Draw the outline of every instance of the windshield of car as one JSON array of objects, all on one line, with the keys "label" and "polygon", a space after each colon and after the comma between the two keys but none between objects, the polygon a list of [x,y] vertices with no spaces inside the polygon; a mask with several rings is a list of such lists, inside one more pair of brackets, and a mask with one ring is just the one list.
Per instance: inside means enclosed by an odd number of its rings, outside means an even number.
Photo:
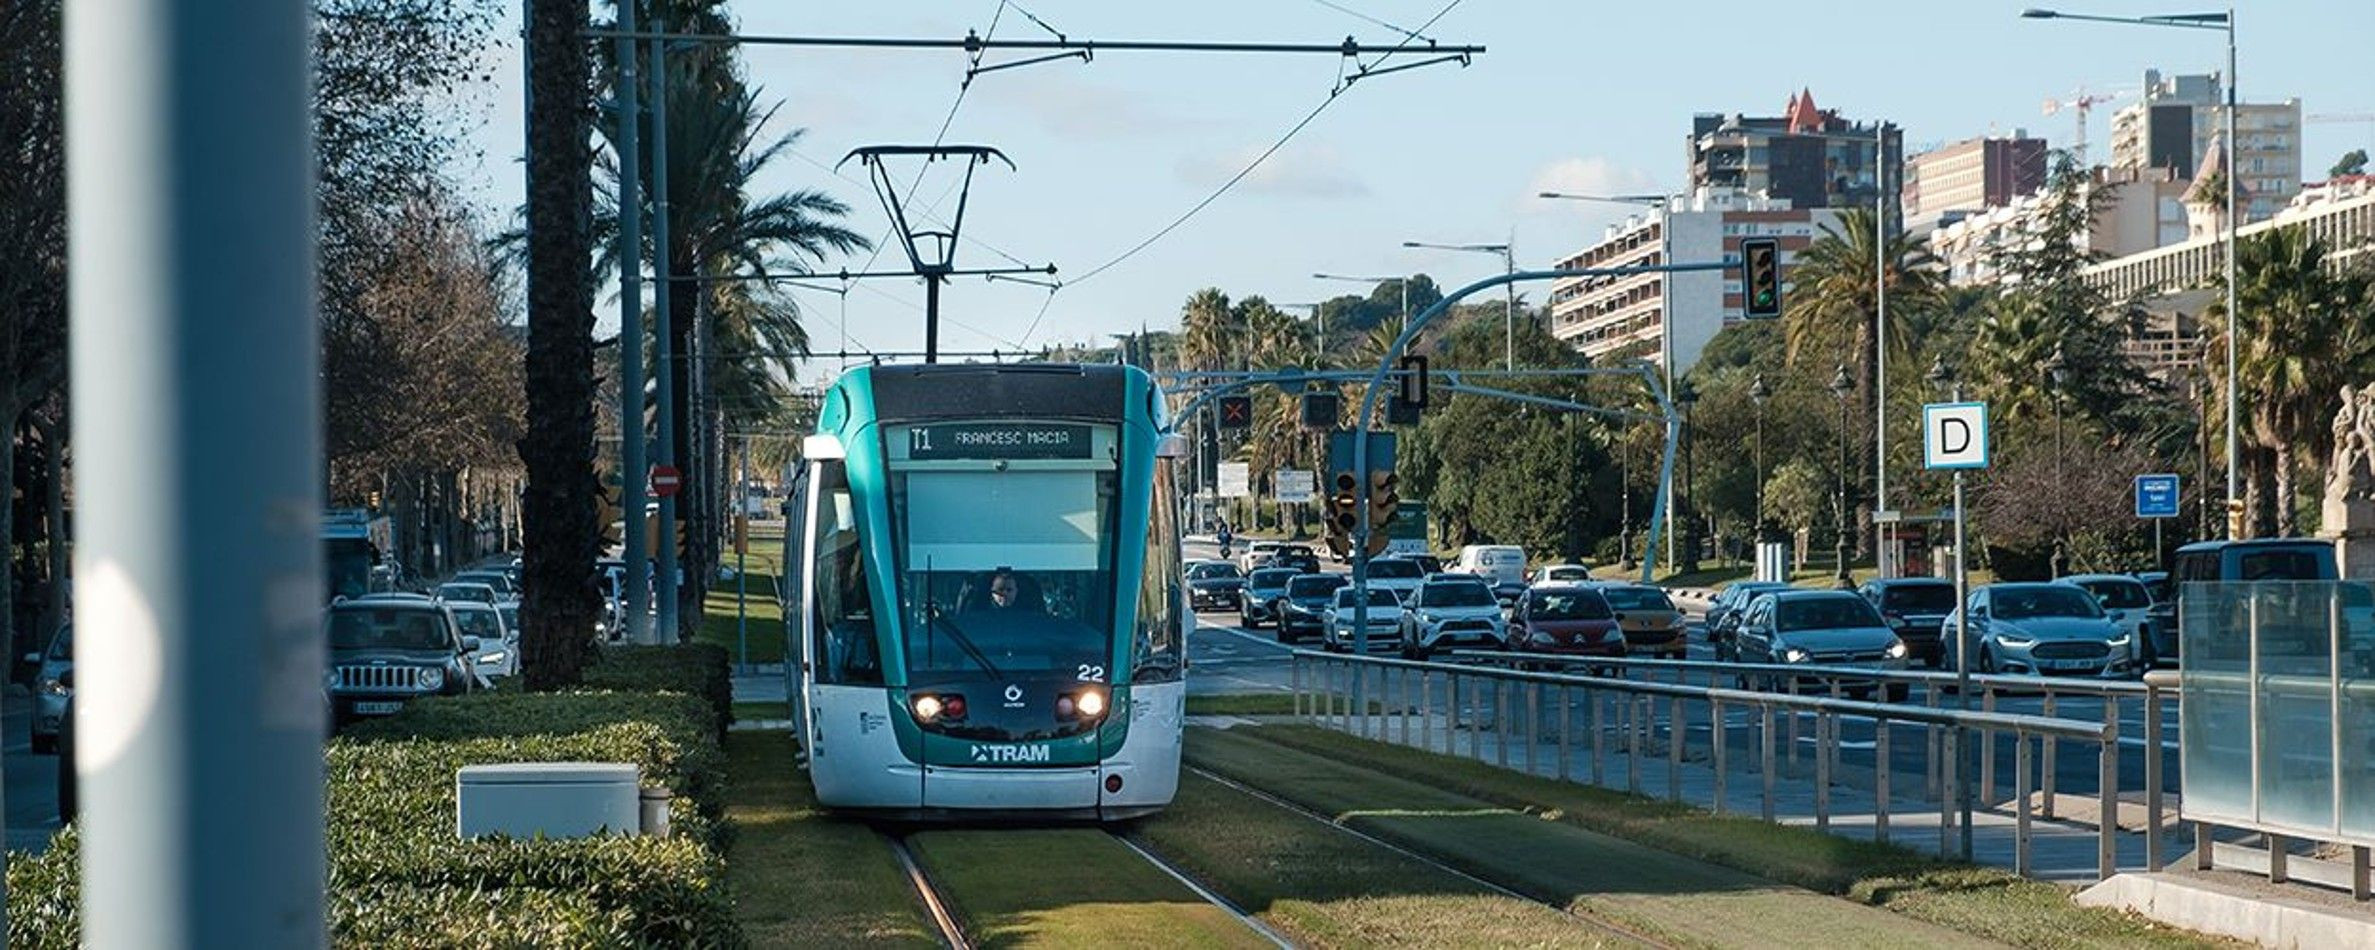
[{"label": "windshield of car", "polygon": [[1777,601],[1775,612],[1777,629],[1784,632],[1881,626],[1881,621],[1870,605],[1859,597],[1843,595],[1809,598],[1794,598]]},{"label": "windshield of car", "polygon": [[1323,601],[1338,588],[1347,584],[1350,580],[1342,575],[1311,575],[1307,574],[1293,578],[1288,584],[1287,593],[1290,598],[1299,601]]},{"label": "windshield of car", "polygon": [[47,654],[49,659],[56,660],[66,660],[70,658],[71,654],[72,628],[69,626],[61,630],[54,639]]},{"label": "windshield of car", "polygon": [[1581,581],[1590,579],[1589,569],[1581,567],[1553,567],[1545,570],[1546,579],[1556,581]]},{"label": "windshield of car", "polygon": [[1616,610],[1673,610],[1674,606],[1664,592],[1655,588],[1633,586],[1629,587],[1609,587],[1600,591],[1609,606]]},{"label": "windshield of car", "polygon": [[1450,582],[1429,584],[1423,586],[1420,601],[1423,606],[1458,607],[1494,606],[1496,601],[1490,588],[1480,582]]},{"label": "windshield of car", "polygon": [[492,641],[500,639],[501,635],[500,619],[495,611],[490,609],[455,609],[454,614],[457,625],[464,636],[479,638],[483,641]]},{"label": "windshield of car", "polygon": [[500,573],[492,572],[468,572],[456,576],[456,580],[485,585],[499,592],[505,591],[511,588],[508,576]]},{"label": "windshield of car", "polygon": [[[1369,607],[1398,607],[1401,601],[1392,590],[1372,588],[1369,592]],[[1346,586],[1338,589],[1334,595],[1334,604],[1340,608],[1351,608],[1356,602],[1357,589]]]},{"label": "windshield of car", "polygon": [[1882,605],[1885,609],[1900,612],[1911,612],[1946,613],[1953,610],[1955,602],[1955,592],[1952,584],[1911,584],[1907,585],[1890,585],[1883,590]]},{"label": "windshield of car", "polygon": [[443,599],[490,603],[494,602],[495,596],[492,589],[482,584],[450,583],[438,587],[438,596]]},{"label": "windshield of car", "polygon": [[1579,590],[1575,591],[1537,592],[1530,594],[1527,608],[1530,616],[1535,619],[1560,620],[1604,620],[1613,617],[1606,599],[1599,592]]},{"label": "windshield of car", "polygon": [[1381,559],[1371,561],[1368,566],[1368,575],[1372,580],[1381,579],[1416,579],[1422,576],[1421,566],[1415,562],[1396,559]]},{"label": "windshield of car", "polygon": [[1995,616],[2004,619],[2059,617],[2099,618],[2104,614],[2092,595],[2075,587],[2064,585],[2037,585],[1998,589],[1991,595]]},{"label": "windshield of car", "polygon": [[1271,590],[1281,588],[1302,572],[1292,569],[1262,569],[1254,572],[1249,576],[1248,587],[1263,590]]},{"label": "windshield of car", "polygon": [[519,623],[518,607],[513,604],[507,604],[500,609],[506,627],[510,630],[516,632],[520,630]]},{"label": "windshield of car", "polygon": [[1233,579],[1243,576],[1235,564],[1224,562],[1211,562],[1192,566],[1187,574],[1190,580]]},{"label": "windshield of car", "polygon": [[2110,609],[2136,609],[2150,606],[2151,600],[2147,591],[2141,583],[2129,581],[2093,580],[2077,584],[2096,597],[2101,606]]},{"label": "windshield of car", "polygon": [[351,608],[332,610],[329,621],[329,637],[331,650],[441,650],[451,646],[442,611],[424,608]]}]

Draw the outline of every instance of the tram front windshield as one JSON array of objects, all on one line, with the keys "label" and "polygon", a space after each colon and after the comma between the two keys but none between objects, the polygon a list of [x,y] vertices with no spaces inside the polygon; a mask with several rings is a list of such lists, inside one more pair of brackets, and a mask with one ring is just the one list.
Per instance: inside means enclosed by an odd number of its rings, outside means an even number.
[{"label": "tram front windshield", "polygon": [[1055,676],[1068,679],[1105,681],[1116,593],[1112,564],[1115,535],[1115,475],[1110,468],[917,470],[894,475],[893,517],[900,529],[898,591],[904,623],[906,660],[912,683],[984,678],[1007,680]]}]

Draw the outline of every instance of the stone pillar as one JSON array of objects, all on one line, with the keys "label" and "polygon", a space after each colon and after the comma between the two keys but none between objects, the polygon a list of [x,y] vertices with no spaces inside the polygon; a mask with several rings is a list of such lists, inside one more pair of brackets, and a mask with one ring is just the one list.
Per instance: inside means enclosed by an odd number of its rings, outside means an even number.
[{"label": "stone pillar", "polygon": [[2354,579],[2375,579],[2375,383],[2363,387],[2342,389],[2343,406],[2333,422],[2334,448],[2322,503],[2320,536],[2335,542],[2342,577]]}]

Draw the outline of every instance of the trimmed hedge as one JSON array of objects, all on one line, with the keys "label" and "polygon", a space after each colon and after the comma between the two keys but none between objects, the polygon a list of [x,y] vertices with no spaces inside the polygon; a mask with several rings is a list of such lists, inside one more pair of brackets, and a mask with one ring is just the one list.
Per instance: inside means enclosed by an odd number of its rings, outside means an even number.
[{"label": "trimmed hedge", "polygon": [[[556,694],[483,694],[426,701],[332,742],[327,751],[330,930],[339,946],[739,946],[742,941],[725,884],[721,831],[723,760],[708,703],[689,696],[643,693],[560,693]],[[674,789],[672,837],[610,836],[565,840],[455,837],[455,771],[466,764],[538,761],[635,762],[645,781]],[[43,856],[12,859],[8,869],[12,944],[66,948],[78,942],[76,837],[69,828]]]},{"label": "trimmed hedge", "polygon": [[670,646],[606,645],[583,672],[581,686],[587,689],[646,692],[673,692],[698,697],[709,703],[716,716],[716,740],[722,744],[725,731],[733,721],[732,707],[733,697],[731,655],[722,645],[688,643]]}]

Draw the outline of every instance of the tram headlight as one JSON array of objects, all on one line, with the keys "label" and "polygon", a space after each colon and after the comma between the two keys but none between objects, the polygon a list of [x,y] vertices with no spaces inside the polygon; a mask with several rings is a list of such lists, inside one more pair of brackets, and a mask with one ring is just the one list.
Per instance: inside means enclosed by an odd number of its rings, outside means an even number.
[{"label": "tram headlight", "polygon": [[911,703],[911,709],[916,719],[922,723],[929,723],[937,719],[944,712],[944,704],[939,697],[927,694],[915,697]]},{"label": "tram headlight", "polygon": [[1106,710],[1106,696],[1102,691],[1093,688],[1080,693],[1076,703],[1076,707],[1081,717],[1092,719],[1101,716]]}]

